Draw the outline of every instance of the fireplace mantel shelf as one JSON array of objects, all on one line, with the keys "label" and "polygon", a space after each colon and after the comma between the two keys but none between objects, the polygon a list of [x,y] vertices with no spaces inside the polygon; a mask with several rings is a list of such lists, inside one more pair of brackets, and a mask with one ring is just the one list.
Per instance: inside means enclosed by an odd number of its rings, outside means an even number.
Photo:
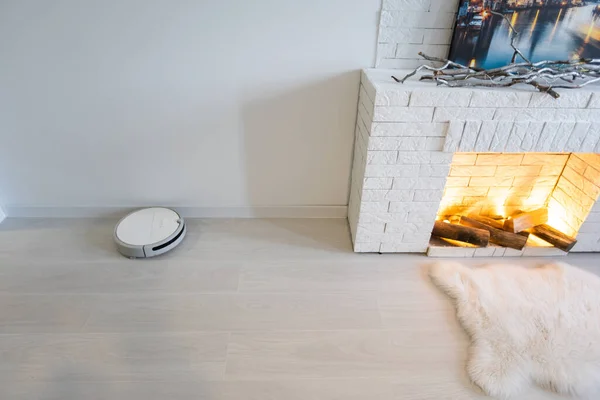
[{"label": "fireplace mantel shelf", "polygon": [[[440,203],[454,152],[526,153],[530,152],[557,153],[600,153],[600,85],[595,85],[573,90],[566,89],[558,90],[562,97],[557,100],[530,87],[492,88],[450,88],[419,81],[415,76],[403,84],[394,82],[390,76],[401,77],[411,71],[370,69],[362,72],[359,98],[349,214],[355,252],[427,252],[430,234]],[[600,251],[600,225],[597,229],[581,229],[575,251]],[[600,224],[600,206],[597,202],[590,214],[589,223]],[[532,250],[528,250],[517,255],[541,255]]]},{"label": "fireplace mantel shelf", "polygon": [[[431,82],[419,81],[420,73],[410,78],[403,84],[394,81],[390,76],[402,77],[409,73],[409,70],[389,70],[369,69],[362,72],[361,84],[369,98],[376,107],[445,107],[481,108],[579,109],[584,110],[600,110],[600,85],[592,84],[580,89],[556,89],[560,94],[560,98],[555,99],[548,95],[540,92],[528,85],[517,85],[505,88],[451,88]],[[593,112],[588,118],[577,113],[563,113],[556,118],[569,117],[578,122],[589,119],[600,121],[600,112]],[[543,115],[541,120],[547,120],[547,116]],[[512,119],[508,115],[505,119]]]},{"label": "fireplace mantel shelf", "polygon": [[[521,84],[508,87],[489,88],[485,87],[452,88],[429,81],[420,81],[418,78],[429,73],[426,71],[422,71],[407,79],[403,84],[395,82],[391,77],[394,76],[400,79],[413,71],[408,69],[365,69],[363,72],[363,83],[367,79],[371,84],[379,86],[382,89],[399,89],[404,88],[410,90],[422,90],[459,91],[477,91],[486,92],[493,91],[510,92],[541,93],[529,85]],[[600,92],[600,83],[594,83],[579,89],[555,89],[562,95],[567,92]]]}]

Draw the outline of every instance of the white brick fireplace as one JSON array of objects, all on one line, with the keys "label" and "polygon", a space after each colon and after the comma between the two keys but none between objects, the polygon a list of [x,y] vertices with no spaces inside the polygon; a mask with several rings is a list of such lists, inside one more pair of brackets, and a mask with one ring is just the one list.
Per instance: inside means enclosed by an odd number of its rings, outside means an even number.
[{"label": "white brick fireplace", "polygon": [[[428,251],[433,225],[443,205],[441,197],[459,196],[466,206],[470,198],[490,194],[503,192],[516,188],[521,190],[520,199],[533,208],[536,193],[542,206],[560,201],[571,209],[560,218],[573,218],[578,242],[573,251],[600,251],[600,205],[597,201],[600,181],[600,89],[591,87],[581,90],[563,90],[559,100],[527,89],[461,89],[441,87],[414,79],[402,85],[393,81],[391,75],[400,76],[408,71],[368,70],[362,73],[349,210],[349,217],[355,252],[408,252],[423,253]],[[521,251],[510,249],[460,249],[461,256],[508,256],[552,254],[535,247],[527,247]],[[507,200],[502,206],[509,209],[512,204]]]}]

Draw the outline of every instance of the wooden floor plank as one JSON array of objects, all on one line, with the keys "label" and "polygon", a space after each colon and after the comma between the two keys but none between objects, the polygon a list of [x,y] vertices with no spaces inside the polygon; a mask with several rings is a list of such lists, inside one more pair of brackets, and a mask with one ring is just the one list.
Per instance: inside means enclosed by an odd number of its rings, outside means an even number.
[{"label": "wooden floor plank", "polygon": [[[180,248],[153,260],[129,260],[117,254],[111,241],[115,220],[77,219],[9,219],[0,225],[0,380],[3,398],[14,400],[115,399],[291,400],[434,399],[473,400],[487,398],[469,383],[465,370],[468,340],[460,328],[450,303],[425,278],[422,267],[432,261],[421,255],[353,254],[347,224],[345,220],[188,220],[189,233]],[[561,260],[600,274],[600,256],[593,254],[572,254]],[[509,262],[528,266],[553,260],[528,258],[504,260],[462,259],[466,265]],[[560,398],[536,389],[523,397],[535,400]]]}]

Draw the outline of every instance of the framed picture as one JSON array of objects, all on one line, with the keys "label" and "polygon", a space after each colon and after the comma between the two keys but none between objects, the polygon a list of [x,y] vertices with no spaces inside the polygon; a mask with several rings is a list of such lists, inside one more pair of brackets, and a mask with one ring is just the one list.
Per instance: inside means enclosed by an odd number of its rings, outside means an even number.
[{"label": "framed picture", "polygon": [[[600,58],[600,2],[579,0],[460,0],[450,52],[450,59],[461,64],[488,69],[510,64],[513,53],[510,43],[513,34],[506,19],[490,12],[492,10],[505,16],[520,34],[515,41],[515,46],[533,62],[548,60],[567,60],[575,57],[582,58]],[[516,62],[522,61],[518,56]]]}]

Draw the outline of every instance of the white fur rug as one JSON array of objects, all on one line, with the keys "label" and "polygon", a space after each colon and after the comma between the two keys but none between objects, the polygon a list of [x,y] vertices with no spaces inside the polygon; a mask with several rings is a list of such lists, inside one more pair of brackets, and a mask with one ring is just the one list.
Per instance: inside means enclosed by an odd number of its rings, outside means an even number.
[{"label": "white fur rug", "polygon": [[566,264],[550,264],[531,269],[508,265],[493,265],[472,270],[454,262],[441,262],[430,267],[429,274],[433,282],[454,300],[457,311],[458,319],[472,340],[467,369],[471,380],[489,395],[502,398],[516,397],[527,385],[536,384],[551,391],[588,398],[599,398],[600,380],[600,277]]}]

